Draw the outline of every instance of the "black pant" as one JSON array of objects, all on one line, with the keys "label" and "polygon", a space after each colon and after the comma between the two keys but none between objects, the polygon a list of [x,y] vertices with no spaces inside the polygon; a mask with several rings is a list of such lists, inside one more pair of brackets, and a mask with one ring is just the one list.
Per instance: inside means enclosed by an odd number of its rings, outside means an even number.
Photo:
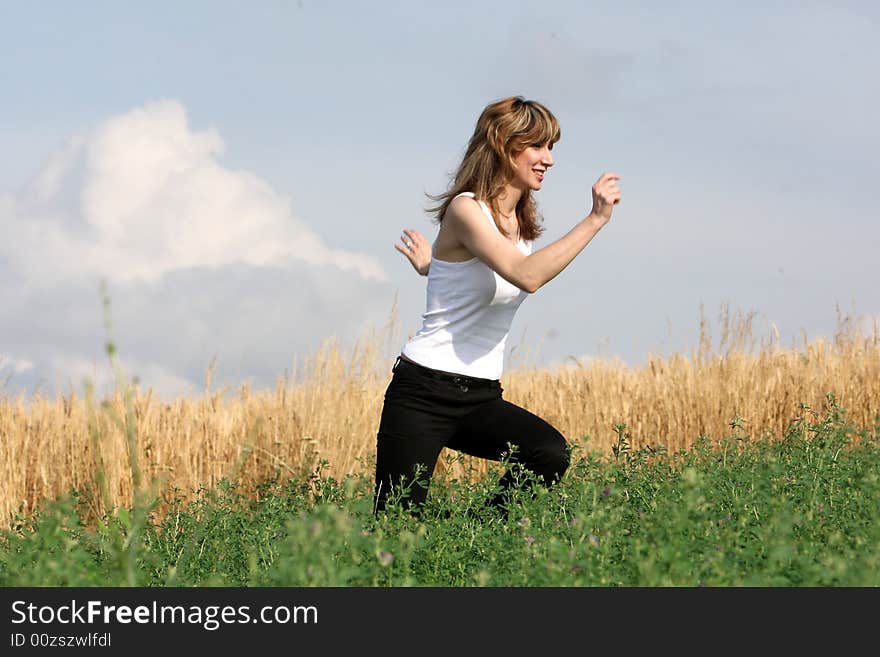
[{"label": "black pant", "polygon": [[[503,399],[500,381],[452,375],[420,366],[399,358],[393,369],[393,377],[386,391],[377,440],[375,511],[382,511],[392,490],[409,489],[409,496],[401,499],[403,506],[417,505],[420,509],[426,498],[431,476],[442,448],[446,447],[477,457],[498,461],[505,457],[538,475],[546,485],[551,485],[562,476],[569,464],[569,454],[566,442],[561,433],[543,419]],[[505,492],[514,479],[509,470],[500,480]],[[504,507],[503,493],[491,500],[493,505]],[[512,454],[508,442],[516,447]]]}]

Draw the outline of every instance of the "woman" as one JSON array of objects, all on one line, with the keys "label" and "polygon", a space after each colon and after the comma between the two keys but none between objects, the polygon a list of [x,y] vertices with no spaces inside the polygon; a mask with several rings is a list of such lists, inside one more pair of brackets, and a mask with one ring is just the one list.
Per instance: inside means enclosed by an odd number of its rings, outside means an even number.
[{"label": "woman", "polygon": [[[569,465],[569,449],[563,436],[549,422],[503,399],[500,381],[506,340],[516,310],[528,294],[535,292],[567,267],[611,217],[613,205],[620,201],[619,175],[605,172],[592,188],[592,211],[563,237],[533,253],[532,242],[541,232],[532,193],[541,189],[545,175],[554,163],[551,150],[560,137],[558,121],[544,105],[515,95],[490,104],[483,110],[449,192],[430,198],[443,203],[431,209],[440,227],[432,248],[418,231],[406,230],[397,248],[421,275],[427,275],[427,301],[421,329],[404,346],[392,369],[393,377],[387,388],[377,438],[375,511],[383,511],[390,496],[417,513],[424,504],[436,460],[444,447],[495,461],[505,458],[522,466],[548,487],[560,478]],[[514,475],[509,471],[501,479],[501,492],[490,503],[503,509]]]}]

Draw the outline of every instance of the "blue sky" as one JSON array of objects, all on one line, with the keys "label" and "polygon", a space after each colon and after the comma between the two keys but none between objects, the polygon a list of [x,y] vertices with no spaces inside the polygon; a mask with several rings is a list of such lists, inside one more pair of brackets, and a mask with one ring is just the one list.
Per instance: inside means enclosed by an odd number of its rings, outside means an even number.
[{"label": "blue sky", "polygon": [[716,338],[721,305],[753,315],[758,340],[777,327],[782,345],[834,334],[838,304],[870,326],[880,315],[877,260],[878,100],[880,11],[874,3],[527,2],[302,2],[4,3],[0,25],[0,231],[0,304],[0,378],[8,390],[53,393],[106,370],[98,280],[108,280],[117,341],[128,369],[169,397],[200,386],[213,358],[217,381],[271,386],[297,356],[309,355],[328,334],[346,344],[386,321],[396,297],[402,338],[418,328],[426,283],[392,247],[405,226],[433,236],[425,192],[443,192],[483,106],[496,99],[517,93],[547,104],[561,121],[562,139],[554,150],[556,162],[537,197],[547,228],[536,248],[560,237],[590,210],[590,186],[603,171],[619,171],[623,198],[611,222],[563,273],[522,304],[511,331],[508,364],[616,357],[635,367],[651,353],[689,352],[696,344],[701,303]]}]

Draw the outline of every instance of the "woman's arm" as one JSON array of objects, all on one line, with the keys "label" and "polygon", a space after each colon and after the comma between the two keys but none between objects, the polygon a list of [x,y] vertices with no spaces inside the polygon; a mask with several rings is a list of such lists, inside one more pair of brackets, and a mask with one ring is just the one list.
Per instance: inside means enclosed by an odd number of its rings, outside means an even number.
[{"label": "woman's arm", "polygon": [[613,173],[604,173],[592,188],[593,206],[592,212],[561,238],[526,257],[511,241],[503,236],[489,223],[477,203],[466,197],[457,198],[449,205],[444,221],[449,223],[457,239],[472,254],[484,262],[501,276],[524,291],[532,293],[557,276],[585,247],[605,224],[610,220],[613,207],[620,199],[620,191],[616,183],[620,176]]},{"label": "woman's arm", "polygon": [[395,249],[404,254],[408,259],[417,273],[423,276],[427,276],[429,269],[431,258],[431,246],[427,239],[420,233],[413,229],[404,229],[401,239],[402,244],[394,244]]}]

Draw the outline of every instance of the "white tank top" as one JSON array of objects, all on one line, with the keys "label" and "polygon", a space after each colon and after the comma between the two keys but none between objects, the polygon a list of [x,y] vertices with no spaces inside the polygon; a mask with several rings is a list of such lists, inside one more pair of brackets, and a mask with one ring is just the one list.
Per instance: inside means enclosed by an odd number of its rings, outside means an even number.
[{"label": "white tank top", "polygon": [[[504,349],[514,315],[527,294],[500,276],[480,259],[475,257],[464,262],[450,262],[431,258],[427,282],[426,307],[421,328],[405,345],[401,353],[412,361],[433,369],[487,379],[499,380],[503,370]],[[532,254],[532,243],[520,240],[516,246],[526,255]],[[497,229],[490,210],[484,202],[478,201],[491,224]],[[457,195],[474,197],[472,191]]]}]

